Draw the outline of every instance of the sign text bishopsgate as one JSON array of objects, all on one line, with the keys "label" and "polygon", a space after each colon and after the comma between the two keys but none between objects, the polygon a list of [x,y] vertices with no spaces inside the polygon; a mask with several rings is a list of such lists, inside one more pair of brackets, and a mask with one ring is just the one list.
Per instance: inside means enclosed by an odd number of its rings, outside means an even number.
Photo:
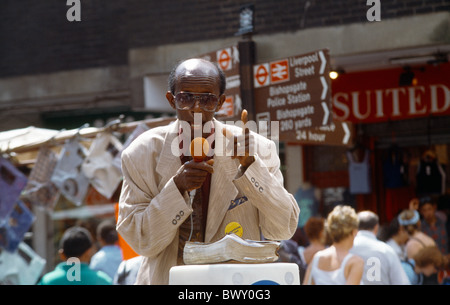
[{"label": "sign text bishopsgate", "polygon": [[254,65],[254,84],[255,108],[257,115],[257,120],[280,121],[280,140],[298,140],[298,132],[304,129],[329,125],[331,121],[330,111],[331,107],[331,81],[329,77],[329,51],[325,49],[266,63]]}]

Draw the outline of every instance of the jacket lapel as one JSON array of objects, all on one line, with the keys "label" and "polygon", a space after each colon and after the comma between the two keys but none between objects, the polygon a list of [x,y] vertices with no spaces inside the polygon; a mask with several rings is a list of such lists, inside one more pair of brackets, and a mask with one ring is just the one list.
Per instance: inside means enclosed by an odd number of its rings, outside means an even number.
[{"label": "jacket lapel", "polygon": [[181,163],[180,157],[172,152],[178,152],[179,147],[178,134],[178,120],[173,123],[169,125],[169,129],[165,136],[162,149],[159,160],[156,166],[156,172],[162,177],[158,186],[160,190],[175,174],[180,167]]}]

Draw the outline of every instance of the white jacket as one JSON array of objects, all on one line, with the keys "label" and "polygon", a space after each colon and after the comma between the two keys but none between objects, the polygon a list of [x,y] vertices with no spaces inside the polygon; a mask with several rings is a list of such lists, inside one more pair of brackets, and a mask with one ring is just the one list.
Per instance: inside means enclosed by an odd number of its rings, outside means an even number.
[{"label": "white jacket", "polygon": [[[192,213],[189,196],[181,194],[173,181],[173,177],[182,164],[180,158],[172,153],[172,143],[177,140],[179,121],[169,125],[152,129],[139,136],[122,154],[122,169],[124,177],[119,206],[117,229],[119,233],[136,252],[144,257],[137,279],[137,284],[167,284],[169,279],[169,269],[176,265],[179,239],[178,228]],[[212,175],[205,238],[205,242],[215,242],[224,236],[225,226],[231,222],[237,222],[243,227],[243,239],[260,240],[262,234],[266,239],[279,240],[288,239],[294,234],[298,222],[299,208],[295,199],[283,186],[283,178],[279,169],[280,163],[274,142],[251,131],[251,136],[259,147],[271,153],[264,158],[256,154],[254,163],[250,165],[242,176],[235,180],[239,164],[238,160],[227,156],[214,155],[214,171]],[[218,137],[223,127],[231,130],[237,127],[229,127],[214,119],[216,134],[216,152],[219,145]],[[249,201],[229,210],[231,201],[245,195]],[[243,131],[236,128],[235,132]]]}]

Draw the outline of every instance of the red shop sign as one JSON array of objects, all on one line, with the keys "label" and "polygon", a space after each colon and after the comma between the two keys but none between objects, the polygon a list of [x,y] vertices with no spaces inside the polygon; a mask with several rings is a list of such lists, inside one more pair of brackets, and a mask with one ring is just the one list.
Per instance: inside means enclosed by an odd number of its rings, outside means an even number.
[{"label": "red shop sign", "polygon": [[404,70],[400,68],[396,69],[370,71],[354,73],[341,74],[337,79],[332,81],[332,103],[334,119],[359,123],[369,123],[423,117],[431,115],[450,115],[450,63],[446,63],[435,66],[427,65],[424,70],[412,69],[415,75],[415,85],[405,86],[399,86],[399,77]]}]

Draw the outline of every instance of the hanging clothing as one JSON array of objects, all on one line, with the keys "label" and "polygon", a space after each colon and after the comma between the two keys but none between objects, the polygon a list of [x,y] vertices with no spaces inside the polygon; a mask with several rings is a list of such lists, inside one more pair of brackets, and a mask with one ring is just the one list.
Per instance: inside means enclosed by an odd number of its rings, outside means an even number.
[{"label": "hanging clothing", "polygon": [[347,156],[349,163],[349,171],[350,193],[353,194],[366,194],[371,193],[371,180],[370,175],[371,175],[369,155],[370,153],[368,149],[365,149],[364,153],[364,157],[361,162],[355,161],[352,152],[347,151]]},{"label": "hanging clothing", "polygon": [[446,176],[444,171],[439,163],[437,158],[433,159],[426,158],[420,160],[416,180],[417,184],[416,189],[417,194],[423,195],[428,194],[444,194],[445,190],[445,178]]},{"label": "hanging clothing", "polygon": [[387,158],[383,162],[383,183],[386,188],[398,188],[406,186],[408,183],[408,169],[407,165],[403,160],[403,156],[400,150],[395,147],[389,149]]},{"label": "hanging clothing", "polygon": [[19,198],[22,190],[24,189],[26,185],[28,180],[26,176],[21,172],[9,161],[5,159],[0,156],[0,219],[0,223],[8,219],[13,209],[16,202]]}]

